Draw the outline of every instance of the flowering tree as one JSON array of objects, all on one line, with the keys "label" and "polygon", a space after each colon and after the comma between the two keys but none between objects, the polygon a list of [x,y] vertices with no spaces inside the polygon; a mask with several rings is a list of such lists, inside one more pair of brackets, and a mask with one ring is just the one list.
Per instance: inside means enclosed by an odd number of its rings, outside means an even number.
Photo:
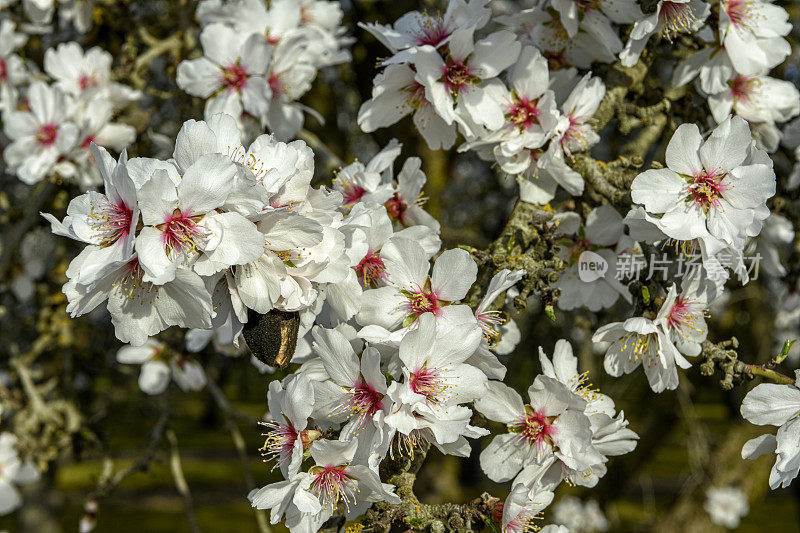
[{"label": "flowering tree", "polygon": [[[735,527],[766,490],[789,486],[800,470],[800,369],[792,376],[798,323],[800,124],[789,12],[776,0],[458,0],[422,2],[295,0],[108,1],[104,0],[0,0],[0,94],[5,172],[2,194],[0,416],[0,515],[18,511],[22,530],[45,531],[59,468],[103,459],[81,501],[80,532],[115,523],[102,506],[128,478],[165,460],[192,531],[207,529],[180,456],[192,398],[208,398],[207,412],[231,437],[247,484],[236,504],[253,507],[260,532],[280,523],[293,533],[321,531],[574,531]],[[625,498],[643,464],[657,455],[682,420],[690,470],[666,500],[668,512],[606,517],[602,510]],[[112,441],[114,410],[143,404],[151,420],[142,451],[125,467]],[[426,469],[442,472],[446,455],[461,458],[476,493],[423,502]],[[708,400],[736,406],[716,444],[695,404]],[[241,408],[233,374],[258,387],[256,414]],[[258,450],[268,465],[254,476],[248,459]],[[137,365],[139,395],[130,389],[129,365]],[[760,435],[742,420],[779,429]],[[578,485],[589,501],[561,494]],[[250,447],[260,428],[264,445]]]}]

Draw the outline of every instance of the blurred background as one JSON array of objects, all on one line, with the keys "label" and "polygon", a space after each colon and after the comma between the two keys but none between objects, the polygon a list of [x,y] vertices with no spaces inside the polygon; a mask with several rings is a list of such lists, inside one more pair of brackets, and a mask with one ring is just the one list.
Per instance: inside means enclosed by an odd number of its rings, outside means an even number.
[{"label": "blurred background", "polygon": [[[259,374],[246,356],[232,357],[209,349],[198,355],[209,378],[219,386],[185,394],[173,384],[166,393],[154,397],[143,394],[137,384],[139,366],[116,364],[117,342],[105,308],[75,320],[68,318],[61,288],[67,265],[80,249],[70,241],[52,236],[39,210],[62,216],[69,200],[81,191],[66,184],[25,185],[5,173],[0,178],[0,384],[9,382],[8,359],[21,352],[40,351],[31,378],[53,383],[48,401],[58,402],[65,422],[61,428],[22,427],[38,438],[37,459],[49,468],[39,483],[23,487],[26,505],[17,513],[0,518],[0,530],[33,532],[76,531],[90,498],[98,497],[97,531],[190,532],[170,468],[170,450],[178,449],[201,531],[257,531],[256,517],[246,498],[249,489],[278,479],[257,453],[263,441],[255,421],[265,414],[268,382],[284,374]],[[737,531],[800,531],[800,483],[785,490],[769,491],[767,481],[772,460],[742,461],[741,444],[764,431],[741,420],[738,410],[748,385],[724,392],[715,377],[701,376],[697,365],[683,374],[680,390],[653,395],[641,371],[615,380],[606,375],[589,339],[596,327],[622,316],[624,306],[599,313],[557,311],[554,324],[532,297],[527,309],[516,317],[523,339],[508,360],[508,383],[522,392],[539,372],[538,347],[551,354],[557,338],[570,340],[593,385],[613,398],[641,439],[635,452],[609,463],[609,472],[593,490],[563,485],[556,494],[595,501],[606,517],[608,531],[716,531],[702,508],[708,486],[735,485],[748,492],[750,511]],[[336,161],[367,160],[393,137],[403,142],[403,157],[421,155],[428,178],[426,209],[441,222],[444,245],[486,247],[499,233],[518,193],[514,182],[475,157],[454,152],[431,152],[407,120],[373,135],[361,134],[354,120],[360,103],[369,98],[377,59],[387,53],[356,21],[391,23],[409,10],[443,10],[445,0],[341,0],[347,23],[355,40],[352,63],[323,70],[303,102],[323,114],[324,125],[308,117],[305,128],[331,151],[317,150],[317,183],[330,183]],[[83,37],[66,30],[31,40],[34,54],[60,41],[77,40],[86,48],[97,43],[114,55],[116,71],[123,79],[148,38],[164,41],[177,32],[196,37],[195,2],[187,0],[98,1],[93,29]],[[718,341],[737,336],[742,360],[766,362],[786,337],[797,338],[798,319],[776,304],[788,300],[779,287],[797,287],[798,251],[788,250],[790,278],[780,285],[766,277],[743,287],[732,285],[724,309],[712,309],[709,339]],[[167,156],[183,120],[202,117],[202,102],[183,93],[175,84],[175,70],[181,54],[157,56],[145,73],[145,97],[140,105],[126,110],[122,120],[137,127],[140,140],[128,151],[131,156]],[[415,491],[426,503],[465,502],[486,491],[502,499],[510,487],[489,482],[478,467],[478,454],[489,440],[475,441],[473,457],[463,460],[431,452],[418,478]],[[796,51],[778,71],[797,84],[800,57]],[[800,39],[800,4],[783,2],[795,21],[792,44]],[[108,495],[101,489],[105,479],[132,469]],[[169,430],[154,447],[152,438],[167,411]],[[3,402],[23,401],[19,393],[2,386]],[[799,364],[797,350],[785,363],[787,374]],[[616,145],[606,143],[597,153],[613,153]],[[779,182],[789,167],[777,161]],[[553,519],[551,506],[543,523]],[[197,51],[187,46],[182,57]]]}]

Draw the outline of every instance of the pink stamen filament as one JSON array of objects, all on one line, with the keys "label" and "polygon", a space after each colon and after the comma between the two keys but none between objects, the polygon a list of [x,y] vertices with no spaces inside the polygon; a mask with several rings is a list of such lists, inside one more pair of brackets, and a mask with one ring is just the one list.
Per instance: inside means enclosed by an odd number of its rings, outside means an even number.
[{"label": "pink stamen filament", "polygon": [[567,155],[571,155],[572,152],[585,150],[589,148],[589,139],[588,135],[592,128],[587,124],[588,119],[585,117],[568,114],[569,125],[560,142],[564,151]]},{"label": "pink stamen filament", "polygon": [[78,81],[79,87],[81,91],[83,91],[89,88],[98,86],[99,82],[95,76],[90,74],[89,75],[85,74],[81,74]]},{"label": "pink stamen filament", "polygon": [[445,399],[444,394],[449,388],[444,377],[440,375],[442,370],[438,368],[428,368],[425,364],[423,367],[416,370],[410,374],[409,385],[412,391],[426,397],[429,403],[437,403]]},{"label": "pink stamen filament", "polygon": [[455,96],[461,91],[466,89],[469,86],[480,82],[480,79],[474,73],[473,68],[460,61],[451,60],[442,69],[443,80],[446,90]]},{"label": "pink stamen filament", "polygon": [[442,303],[438,298],[435,291],[427,289],[417,289],[417,292],[404,292],[407,299],[404,305],[407,315],[415,321],[421,315],[425,313],[430,312],[437,316],[441,314]]},{"label": "pink stamen filament", "polygon": [[670,41],[678,34],[683,33],[691,32],[696,25],[697,21],[690,3],[682,3],[665,0],[662,4],[659,14],[659,21],[662,33],[665,38]]},{"label": "pink stamen filament", "polygon": [[175,209],[169,219],[157,226],[162,232],[162,240],[164,245],[168,251],[187,252],[194,251],[197,245],[197,241],[205,235],[205,231],[196,224],[201,216],[193,216],[190,212],[184,213],[179,209]]},{"label": "pink stamen filament", "polygon": [[718,175],[716,170],[709,173],[704,169],[693,177],[688,186],[688,191],[692,201],[706,211],[711,208],[718,208],[720,204],[719,201],[728,187],[722,181],[725,175],[724,172]]},{"label": "pink stamen filament", "polygon": [[728,0],[725,4],[724,9],[730,20],[732,25],[739,25],[749,17],[749,2],[746,0]]},{"label": "pink stamen filament", "polygon": [[556,429],[552,424],[556,417],[546,417],[543,412],[535,410],[529,406],[526,406],[526,414],[508,426],[511,432],[517,434],[516,442],[521,444],[523,443],[529,446],[534,446],[538,451],[542,451],[547,448],[553,446],[552,436],[556,433]]},{"label": "pink stamen filament", "polygon": [[729,82],[731,95],[738,102],[747,102],[753,96],[760,84],[758,79],[745,76],[736,76]]},{"label": "pink stamen filament", "polygon": [[417,46],[429,45],[436,47],[449,37],[452,32],[447,26],[440,15],[435,17],[427,17],[426,20],[420,23],[419,28],[414,35]]},{"label": "pink stamen filament", "polygon": [[100,237],[101,241],[100,245],[104,247],[112,244],[125,237],[130,233],[132,221],[132,211],[125,202],[120,199],[116,203],[112,202],[106,197],[102,196],[97,201],[93,200],[90,203],[90,211],[89,215],[92,220],[91,227],[97,232]]},{"label": "pink stamen filament", "polygon": [[266,438],[264,445],[259,450],[266,462],[273,461],[277,462],[272,468],[278,467],[291,458],[295,443],[298,437],[298,433],[291,422],[284,423],[273,421],[268,421],[259,423],[268,429],[265,434]]},{"label": "pink stamen filament", "polygon": [[56,141],[58,134],[57,127],[54,123],[49,123],[41,126],[38,131],[36,135],[36,142],[40,145],[45,147],[49,147],[53,145]]},{"label": "pink stamen filament", "polygon": [[506,108],[506,119],[513,124],[522,132],[528,130],[534,126],[539,124],[540,109],[538,107],[538,99],[531,100],[526,97],[520,97],[513,95],[514,103]]},{"label": "pink stamen filament", "polygon": [[347,465],[329,465],[324,467],[320,466],[312,467],[309,472],[315,476],[311,484],[311,491],[321,498],[322,504],[328,507],[334,507],[340,499],[345,503],[345,506],[348,510],[350,504],[356,502],[357,483],[346,471]]},{"label": "pink stamen filament", "polygon": [[377,288],[386,284],[386,268],[378,252],[370,251],[354,268],[363,288],[367,289],[372,288]]},{"label": "pink stamen filament", "polygon": [[248,78],[248,74],[244,68],[237,63],[233,63],[223,70],[222,77],[223,84],[227,86],[229,90],[236,91],[238,92],[246,86]]}]

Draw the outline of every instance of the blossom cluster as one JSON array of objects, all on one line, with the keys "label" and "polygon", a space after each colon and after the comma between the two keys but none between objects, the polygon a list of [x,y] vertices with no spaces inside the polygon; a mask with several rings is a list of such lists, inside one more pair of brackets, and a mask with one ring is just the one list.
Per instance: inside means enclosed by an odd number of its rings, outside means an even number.
[{"label": "blossom cluster", "polygon": [[[254,491],[248,496],[256,508],[270,510],[273,523],[283,518],[292,532],[316,531],[342,503],[347,519],[358,517],[374,502],[400,503],[391,486],[380,482],[377,468],[382,461],[415,454],[429,444],[446,454],[468,457],[472,449],[469,440],[489,434],[489,430],[473,426],[471,405],[488,419],[505,427],[482,452],[479,461],[485,474],[496,482],[511,482],[512,491],[504,503],[501,522],[503,532],[527,531],[553,498],[553,491],[563,481],[592,488],[605,473],[607,459],[633,451],[638,438],[609,397],[589,387],[586,373],[579,373],[569,342],[558,341],[552,360],[540,351],[543,374],[536,377],[525,399],[502,382],[506,369],[491,352],[490,339],[496,316],[485,306],[521,278],[520,274],[502,270],[492,281],[485,298],[475,311],[459,303],[475,279],[476,267],[465,251],[456,249],[443,252],[434,263],[430,276],[423,249],[404,239],[384,245],[379,253],[386,267],[386,286],[364,291],[364,299],[383,291],[383,298],[400,300],[395,317],[361,312],[355,317],[360,330],[344,322],[331,327],[313,326],[311,354],[296,372],[270,384],[269,404],[270,414],[262,453],[279,468],[286,479]],[[397,254],[398,243],[407,247],[407,260]],[[309,456],[313,464],[303,467]]]},{"label": "blossom cluster", "polygon": [[[170,327],[186,328],[185,352],[201,352],[209,343],[225,354],[246,354],[245,328],[274,312],[295,313],[299,324],[290,374],[270,382],[263,454],[284,478],[248,494],[250,502],[295,533],[316,531],[338,511],[353,520],[376,502],[401,503],[395,487],[381,479],[380,465],[435,447],[444,454],[465,457],[486,436],[479,463],[488,478],[511,489],[496,519],[504,532],[530,531],[562,482],[593,488],[606,473],[609,458],[632,452],[639,439],[611,398],[590,385],[567,340],[557,340],[552,358],[539,351],[541,369],[523,396],[505,383],[505,356],[513,351],[522,334],[504,310],[529,271],[500,267],[479,279],[476,257],[466,248],[443,249],[440,223],[424,209],[425,164],[418,156],[401,159],[402,145],[393,139],[367,162],[355,161],[338,169],[330,183],[312,187],[314,152],[298,136],[307,114],[322,117],[300,102],[321,69],[350,60],[340,4],[325,0],[202,0],[196,11],[202,55],[181,61],[175,76],[182,91],[205,100],[204,120],[184,122],[170,158],[127,157],[136,131],[112,119],[140,94],[112,80],[109,53],[67,42],[45,52],[44,71],[52,81],[30,81],[36,68],[16,53],[26,40],[7,19],[0,26],[0,110],[10,145],[2,152],[7,166],[29,185],[56,174],[87,188],[103,183],[103,193],[92,190],[70,201],[63,221],[45,213],[53,232],[86,245],[66,270],[67,311],[76,318],[105,304],[122,347],[117,362],[140,365],[139,386],[147,395],[164,393],[171,379],[185,392],[204,388],[208,379],[199,361],[154,337]],[[602,311],[626,302],[634,317],[599,325],[591,338],[609,376],[620,377],[641,367],[654,393],[675,389],[708,338],[709,308],[722,300],[726,281],[749,282],[744,255],[757,250],[770,277],[786,275],[779,249],[795,238],[790,222],[767,206],[779,187],[770,154],[782,144],[800,154],[800,119],[778,128],[800,112],[800,95],[794,86],[766,75],[788,55],[786,11],[762,0],[721,0],[714,9],[702,0],[658,0],[646,14],[636,0],[541,0],[530,8],[502,14],[485,0],[451,0],[444,14],[408,13],[391,25],[359,24],[389,50],[356,119],[364,133],[390,127],[409,114],[430,148],[468,150],[519,182],[521,202],[541,205],[552,216],[541,231],[562,271],[546,280],[561,310]],[[596,61],[630,69],[650,60],[646,46],[674,47],[679,34],[698,48],[690,58],[665,60],[673,86],[695,91],[710,105],[709,127],[682,122],[651,168],[614,183],[628,202],[588,203],[583,171],[576,162],[600,142],[599,122],[609,120],[607,85],[589,69]],[[800,412],[800,383],[758,386],[745,397],[741,414],[753,423],[780,426],[776,435],[765,435],[744,444],[743,458],[776,452],[770,486],[787,486],[800,470],[796,421]],[[641,259],[656,248],[678,256],[699,252],[702,264],[689,275],[665,272],[664,284],[616,274],[620,263]],[[710,488],[706,507],[715,522],[735,525],[747,507],[737,490]],[[607,528],[604,516],[592,505],[593,518],[579,527]],[[580,269],[591,260],[606,267],[588,278]],[[786,189],[800,185],[800,163]]]},{"label": "blossom cluster", "polygon": [[670,240],[679,249],[700,249],[703,267],[683,280],[680,295],[673,285],[655,317],[639,316],[601,327],[594,336],[595,341],[611,342],[605,361],[606,371],[617,376],[643,366],[653,391],[657,392],[678,387],[677,367],[688,368],[692,364],[683,356],[697,356],[708,331],[704,316],[710,304],[720,296],[725,278],[718,277],[723,265],[741,265],[734,270],[742,276],[747,274],[742,255],[748,238],[757,236],[770,212],[765,203],[776,192],[776,180],[771,158],[757,147],[746,122],[741,117],[728,117],[704,141],[696,125],[684,124],[677,128],[666,150],[667,168],[647,170],[636,177],[631,186],[632,200],[643,207],[635,207],[626,217],[635,222],[635,234],[648,244]]},{"label": "blossom cluster", "polygon": [[25,18],[28,31],[37,34],[43,34],[52,31],[54,19],[58,19],[59,25],[64,26],[69,25],[81,33],[87,33],[91,28],[93,23],[92,16],[95,5],[95,0],[0,0],[0,10],[11,9],[21,10]]},{"label": "blossom cluster", "polygon": [[219,0],[204,0],[199,3],[196,14],[202,26],[199,38],[203,53],[202,57],[181,62],[177,71],[177,85],[191,95],[205,99],[205,117],[224,112],[245,122],[249,129],[261,130],[264,126],[281,140],[290,140],[301,130],[307,113],[323,121],[317,112],[297,101],[308,91],[321,68],[348,61],[350,57],[346,47],[350,42],[341,23],[343,15],[340,3],[327,0],[276,0],[266,3],[261,0],[232,0],[224,3]]},{"label": "blossom cluster", "polygon": [[125,85],[111,80],[112,57],[109,53],[97,47],[84,51],[77,42],[62,43],[44,53],[44,76],[38,75],[37,66],[22,59],[17,51],[26,43],[27,35],[19,32],[12,21],[4,18],[0,23],[0,64],[3,68],[0,83],[0,110],[4,131],[10,142],[2,152],[6,167],[26,184],[33,184],[54,176],[74,182],[85,189],[98,185],[103,180],[91,158],[90,144],[96,144],[119,152],[135,140],[136,130],[131,126],[114,120],[124,106],[141,98],[139,92]]},{"label": "blossom cluster", "polygon": [[495,31],[481,38],[481,33],[491,20],[487,0],[472,0],[468,2],[451,2],[445,15],[436,16],[415,12],[407,13],[392,26],[369,24],[362,25],[394,54],[380,63],[385,69],[375,77],[371,99],[362,105],[358,119],[359,124],[366,133],[392,125],[412,113],[415,125],[432,149],[452,147],[460,133],[465,140],[459,150],[475,150],[481,157],[497,163],[504,172],[526,178],[520,185],[524,200],[539,203],[550,201],[559,185],[571,194],[580,195],[585,187],[581,176],[566,164],[565,158],[574,153],[589,150],[599,139],[591,125],[592,117],[605,93],[604,83],[589,73],[581,77],[574,68],[550,74],[547,52],[539,49],[535,43],[507,29]]},{"label": "blossom cluster", "polygon": [[[488,430],[471,425],[473,408],[507,428],[483,452],[480,463],[490,478],[514,483],[504,516],[509,532],[515,523],[529,524],[552,499],[552,491],[563,480],[592,487],[605,472],[607,458],[632,451],[637,438],[610,398],[589,388],[568,343],[559,341],[553,361],[541,354],[543,372],[529,389],[527,402],[502,382],[506,369],[497,356],[512,351],[519,336],[516,326],[494,307],[496,300],[523,278],[523,271],[498,271],[475,307],[463,304],[477,277],[477,265],[467,250],[457,248],[440,252],[439,224],[419,205],[420,192],[426,180],[419,158],[407,158],[395,177],[394,164],[403,147],[394,140],[366,164],[357,161],[339,170],[330,189],[310,187],[314,156],[301,140],[286,145],[265,134],[244,150],[235,118],[220,113],[206,122],[187,121],[179,132],[172,160],[113,158],[99,146],[92,147],[105,182],[105,194],[91,192],[72,200],[63,222],[47,214],[54,232],[88,244],[67,270],[68,311],[77,317],[106,301],[118,338],[132,345],[119,350],[118,362],[143,364],[138,383],[147,394],[160,394],[172,377],[183,390],[195,390],[206,385],[202,366],[151,338],[170,325],[193,329],[187,336],[187,349],[197,350],[213,339],[217,345],[243,348],[241,333],[249,318],[275,310],[301,312],[300,340],[292,362],[301,365],[297,371],[270,385],[267,439],[262,452],[279,466],[286,479],[250,495],[255,506],[272,509],[272,521],[284,520],[293,531],[315,531],[342,502],[349,516],[358,516],[375,501],[399,502],[391,487],[381,482],[376,467],[388,457],[413,453],[427,443],[452,456],[469,456],[471,440],[488,434]],[[316,464],[302,468],[309,455]]]},{"label": "blossom cluster", "polygon": [[170,326],[206,329],[225,329],[232,343],[248,319],[248,309],[263,314],[273,309],[296,312],[312,305],[321,285],[343,281],[351,260],[344,249],[343,216],[337,209],[341,194],[309,187],[313,172],[313,152],[300,140],[286,145],[267,135],[260,136],[246,150],[240,142],[240,132],[233,117],[219,114],[207,122],[187,121],[178,135],[172,160],[137,158],[128,160],[125,152],[115,161],[102,147],[91,145],[104,181],[105,193],[89,192],[72,200],[62,223],[47,214],[54,232],[88,244],[70,265],[64,290],[69,300],[68,311],[75,317],[90,311],[106,300],[119,340],[137,345]]}]

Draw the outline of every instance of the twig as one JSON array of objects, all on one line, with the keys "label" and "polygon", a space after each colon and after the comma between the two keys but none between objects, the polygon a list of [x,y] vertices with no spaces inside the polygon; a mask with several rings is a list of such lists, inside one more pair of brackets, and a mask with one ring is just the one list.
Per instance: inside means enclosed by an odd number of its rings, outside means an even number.
[{"label": "twig", "polygon": [[[230,434],[234,444],[234,447],[241,462],[247,488],[251,492],[256,486],[250,467],[246,443],[240,430],[233,419],[232,413],[237,411],[231,407],[224,394],[215,383],[209,381],[207,384],[217,405],[223,414],[225,425]],[[255,508],[256,519],[260,533],[270,533],[271,529],[268,524],[266,512]]]},{"label": "twig", "polygon": [[190,529],[193,533],[199,533],[199,529],[194,514],[194,505],[192,496],[182,468],[178,445],[177,437],[173,429],[166,430],[166,436],[170,446],[170,468],[176,488],[183,498],[188,522]]},{"label": "twig", "polygon": [[[86,500],[95,500],[106,497],[125,479],[134,473],[146,471],[151,463],[155,460],[160,445],[163,438],[165,429],[169,418],[169,414],[167,410],[163,410],[160,415],[150,434],[150,438],[145,452],[142,457],[127,469],[119,471],[115,474],[112,477],[104,465],[104,473],[101,477],[96,488],[89,496]],[[113,464],[110,458],[105,465]]]},{"label": "twig", "polygon": [[701,375],[712,376],[716,368],[723,372],[723,379],[719,382],[723,390],[731,390],[734,386],[742,383],[745,379],[752,380],[756,376],[765,378],[779,384],[794,384],[795,380],[788,376],[769,368],[769,363],[762,365],[748,364],[739,360],[736,350],[739,346],[737,338],[733,337],[729,340],[720,342],[715,344],[707,341],[702,345],[705,362],[700,365]]},{"label": "twig", "polygon": [[211,394],[220,409],[226,414],[232,417],[232,418],[240,420],[254,427],[259,425],[260,420],[256,418],[241,412],[232,406],[223,392],[216,383],[210,380],[207,383],[207,389]]}]

